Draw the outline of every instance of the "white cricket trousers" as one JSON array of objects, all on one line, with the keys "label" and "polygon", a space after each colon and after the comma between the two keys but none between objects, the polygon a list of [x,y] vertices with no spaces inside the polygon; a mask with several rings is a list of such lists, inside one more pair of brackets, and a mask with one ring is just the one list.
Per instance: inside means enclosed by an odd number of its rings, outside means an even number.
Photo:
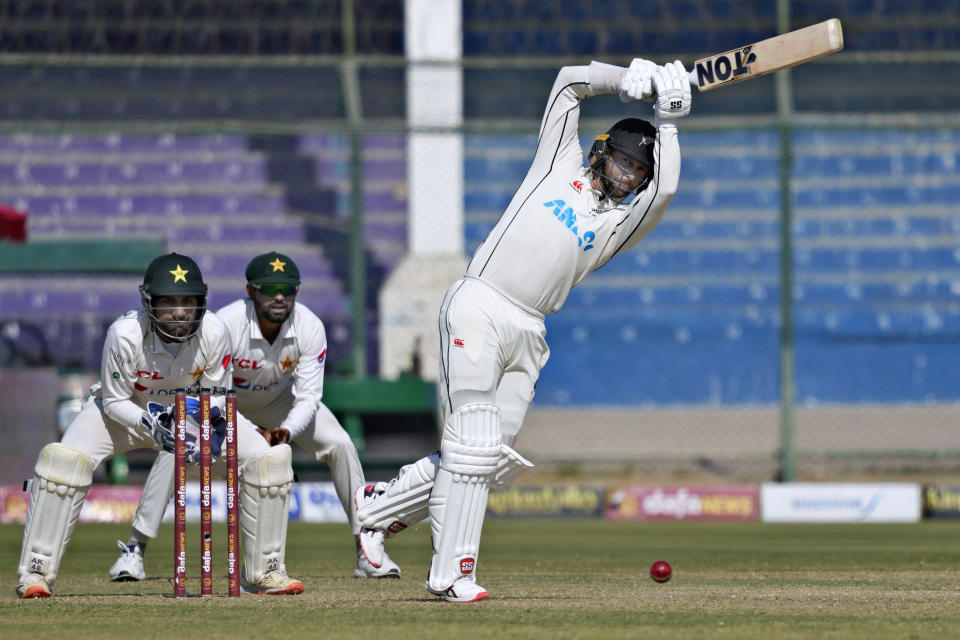
[{"label": "white cricket trousers", "polygon": [[[329,465],[335,490],[345,510],[352,533],[356,536],[360,531],[353,495],[357,488],[365,483],[364,475],[356,448],[349,436],[332,413],[324,404],[320,403],[312,430],[308,428],[292,440],[305,450],[312,453],[318,462],[324,462]],[[155,461],[145,484],[133,526],[139,532],[152,538],[157,536],[164,512],[173,494],[173,483],[174,463],[172,454],[161,452]],[[248,429],[253,429],[253,437],[267,448],[266,440],[255,430],[257,425],[266,429],[278,427],[289,412],[293,403],[292,393],[288,392],[265,407],[249,414],[237,412],[238,428],[248,434]],[[242,437],[237,446],[244,445]]]},{"label": "white cricket trousers", "polygon": [[543,314],[519,304],[480,279],[467,277],[450,286],[442,305],[439,318],[440,340],[440,394],[445,418],[468,403],[493,403],[499,407],[503,442],[512,447],[532,399],[539,374],[549,357]]}]

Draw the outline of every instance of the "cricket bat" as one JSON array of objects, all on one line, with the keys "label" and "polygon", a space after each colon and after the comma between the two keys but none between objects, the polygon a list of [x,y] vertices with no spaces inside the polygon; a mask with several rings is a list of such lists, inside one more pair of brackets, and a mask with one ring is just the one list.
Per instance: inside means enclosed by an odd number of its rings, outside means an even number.
[{"label": "cricket bat", "polygon": [[843,35],[840,21],[835,18],[826,21],[696,61],[694,68],[689,75],[691,85],[697,87],[701,92],[711,90],[801,64],[843,49]]}]

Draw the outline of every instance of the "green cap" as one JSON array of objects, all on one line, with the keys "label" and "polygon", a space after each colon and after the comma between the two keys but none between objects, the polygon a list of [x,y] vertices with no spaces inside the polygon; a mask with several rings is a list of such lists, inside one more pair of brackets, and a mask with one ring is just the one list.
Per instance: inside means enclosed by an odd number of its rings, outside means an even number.
[{"label": "green cap", "polygon": [[254,257],[246,268],[245,275],[248,283],[255,285],[270,284],[290,284],[299,286],[301,281],[299,270],[291,258],[278,252],[271,252]]}]

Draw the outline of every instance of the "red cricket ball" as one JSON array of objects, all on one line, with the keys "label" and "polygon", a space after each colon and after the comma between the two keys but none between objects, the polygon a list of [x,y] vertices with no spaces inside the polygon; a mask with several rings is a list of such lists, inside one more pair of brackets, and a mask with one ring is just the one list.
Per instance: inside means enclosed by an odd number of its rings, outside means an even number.
[{"label": "red cricket ball", "polygon": [[660,560],[653,563],[650,568],[650,574],[652,579],[657,582],[662,583],[667,582],[670,578],[672,574],[672,567],[668,562]]}]

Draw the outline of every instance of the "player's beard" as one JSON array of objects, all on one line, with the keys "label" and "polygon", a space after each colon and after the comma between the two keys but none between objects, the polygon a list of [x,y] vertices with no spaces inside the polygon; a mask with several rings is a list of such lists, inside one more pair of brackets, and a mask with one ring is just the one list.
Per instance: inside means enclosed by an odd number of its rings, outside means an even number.
[{"label": "player's beard", "polygon": [[641,181],[634,174],[625,170],[622,166],[615,162],[612,158],[608,158],[603,177],[606,181],[607,193],[609,193],[611,199],[619,201],[623,199],[635,191]]},{"label": "player's beard", "polygon": [[617,183],[604,174],[601,178],[603,188],[602,190],[606,197],[612,200],[619,202],[629,195],[632,191],[627,189],[623,183]]},{"label": "player's beard", "polygon": [[259,310],[259,314],[262,319],[268,322],[276,324],[281,324],[288,319],[294,304],[286,305],[278,305],[271,301],[270,303],[262,306]]},{"label": "player's beard", "polygon": [[155,321],[156,326],[162,333],[165,337],[179,341],[184,339],[189,336],[196,322],[195,313],[190,318],[183,320]]}]

